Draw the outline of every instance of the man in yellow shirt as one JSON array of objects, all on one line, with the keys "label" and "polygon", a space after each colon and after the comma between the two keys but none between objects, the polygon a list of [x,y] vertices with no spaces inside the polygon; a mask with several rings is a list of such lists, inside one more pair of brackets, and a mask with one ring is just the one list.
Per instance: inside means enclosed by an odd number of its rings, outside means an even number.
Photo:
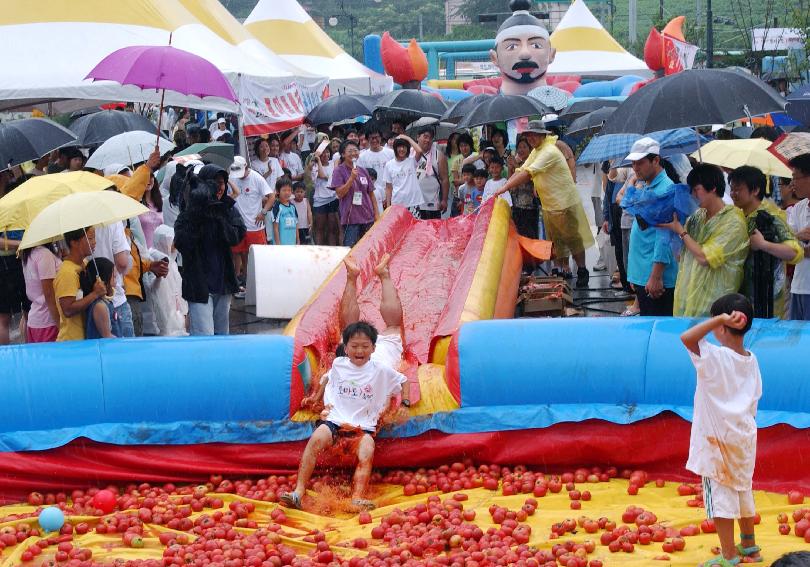
[{"label": "man in yellow shirt", "polygon": [[77,298],[80,287],[80,274],[84,268],[84,258],[91,255],[95,241],[94,229],[90,227],[69,232],[63,235],[69,248],[69,254],[64,259],[54,279],[53,285],[59,316],[59,329],[57,341],[83,340],[85,336],[85,312],[92,302],[106,294],[106,286],[100,281],[96,282],[92,293],[85,297]]},{"label": "man in yellow shirt", "polygon": [[517,188],[523,184],[531,181],[541,202],[544,223],[549,239],[552,240],[555,265],[567,273],[569,256],[573,256],[578,268],[576,287],[581,288],[588,288],[589,273],[585,263],[585,250],[594,244],[594,238],[587,218],[565,157],[556,145],[556,137],[550,135],[543,122],[537,120],[530,121],[524,133],[533,150],[524,163],[497,192],[495,196]]}]

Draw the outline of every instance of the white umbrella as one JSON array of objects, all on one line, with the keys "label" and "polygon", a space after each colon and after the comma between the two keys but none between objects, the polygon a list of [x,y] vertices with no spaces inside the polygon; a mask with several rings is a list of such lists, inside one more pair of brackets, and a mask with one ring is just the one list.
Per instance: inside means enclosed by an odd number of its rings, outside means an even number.
[{"label": "white umbrella", "polygon": [[[155,147],[155,133],[140,131],[130,131],[111,137],[98,148],[87,161],[86,165],[91,168],[101,170],[110,165],[118,164],[133,165],[147,160]],[[163,155],[175,148],[174,144],[161,137],[159,141],[159,152]]]}]

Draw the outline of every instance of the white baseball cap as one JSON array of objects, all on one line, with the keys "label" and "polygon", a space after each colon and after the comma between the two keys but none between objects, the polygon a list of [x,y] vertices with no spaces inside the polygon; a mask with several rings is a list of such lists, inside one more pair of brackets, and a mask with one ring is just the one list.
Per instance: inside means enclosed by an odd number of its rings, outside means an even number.
[{"label": "white baseball cap", "polygon": [[643,137],[635,142],[632,146],[630,154],[625,158],[625,161],[636,161],[641,159],[650,154],[660,155],[661,148],[660,147],[660,143],[652,138],[648,137]]},{"label": "white baseball cap", "polygon": [[245,174],[247,163],[244,157],[240,156],[235,156],[234,161],[231,165],[229,169],[231,179],[232,178],[242,178]]},{"label": "white baseball cap", "polygon": [[226,124],[226,122],[225,118],[219,118],[217,121],[218,124]]}]

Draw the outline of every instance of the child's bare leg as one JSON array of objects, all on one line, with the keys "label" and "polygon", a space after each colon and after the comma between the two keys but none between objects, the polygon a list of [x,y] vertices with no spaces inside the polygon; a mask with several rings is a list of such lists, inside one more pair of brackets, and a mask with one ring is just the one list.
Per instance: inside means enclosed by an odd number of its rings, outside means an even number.
[{"label": "child's bare leg", "polygon": [[372,469],[373,458],[375,447],[375,443],[370,434],[364,434],[359,443],[358,448],[358,464],[354,476],[354,485],[352,497],[352,501],[363,501],[369,481]]},{"label": "child's bare leg", "polygon": [[[751,548],[756,546],[755,535],[755,519],[752,517],[746,517],[738,520],[740,530],[741,548]],[[760,558],[760,552],[756,552],[747,556],[755,560]]]},{"label": "child's bare leg", "polygon": [[403,318],[402,305],[396,289],[391,279],[389,270],[390,254],[385,254],[381,259],[375,270],[375,272],[379,278],[381,283],[381,301],[379,310],[387,328],[402,326]]},{"label": "child's bare leg", "polygon": [[716,518],[713,519],[720,542],[722,555],[727,559],[732,559],[738,556],[738,552],[736,548],[734,534],[734,520],[727,518]]},{"label": "child's bare leg", "polygon": [[347,273],[347,279],[346,284],[341,301],[341,325],[343,329],[348,325],[359,321],[360,317],[360,310],[357,298],[357,280],[360,270],[351,258],[347,257],[343,260]]},{"label": "child's bare leg", "polygon": [[297,477],[297,483],[294,491],[301,499],[304,495],[306,490],[306,486],[312,476],[316,463],[318,455],[325,449],[331,446],[333,442],[332,432],[327,425],[323,424],[316,428],[309,440],[302,456]]}]

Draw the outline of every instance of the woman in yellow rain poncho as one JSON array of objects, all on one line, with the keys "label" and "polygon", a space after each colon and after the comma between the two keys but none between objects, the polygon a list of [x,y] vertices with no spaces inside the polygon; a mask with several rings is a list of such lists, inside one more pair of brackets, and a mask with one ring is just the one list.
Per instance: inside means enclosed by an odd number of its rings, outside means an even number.
[{"label": "woman in yellow rain poncho", "polygon": [[673,314],[677,316],[698,317],[709,315],[711,305],[718,297],[739,291],[743,277],[743,269],[749,248],[749,240],[745,216],[739,208],[724,203],[722,199],[725,188],[725,180],[722,172],[716,165],[700,164],[690,172],[687,181],[701,207],[687,219],[685,228],[676,218],[672,222],[660,226],[671,229],[683,240],[684,248],[681,253],[678,276],[675,289]]}]

